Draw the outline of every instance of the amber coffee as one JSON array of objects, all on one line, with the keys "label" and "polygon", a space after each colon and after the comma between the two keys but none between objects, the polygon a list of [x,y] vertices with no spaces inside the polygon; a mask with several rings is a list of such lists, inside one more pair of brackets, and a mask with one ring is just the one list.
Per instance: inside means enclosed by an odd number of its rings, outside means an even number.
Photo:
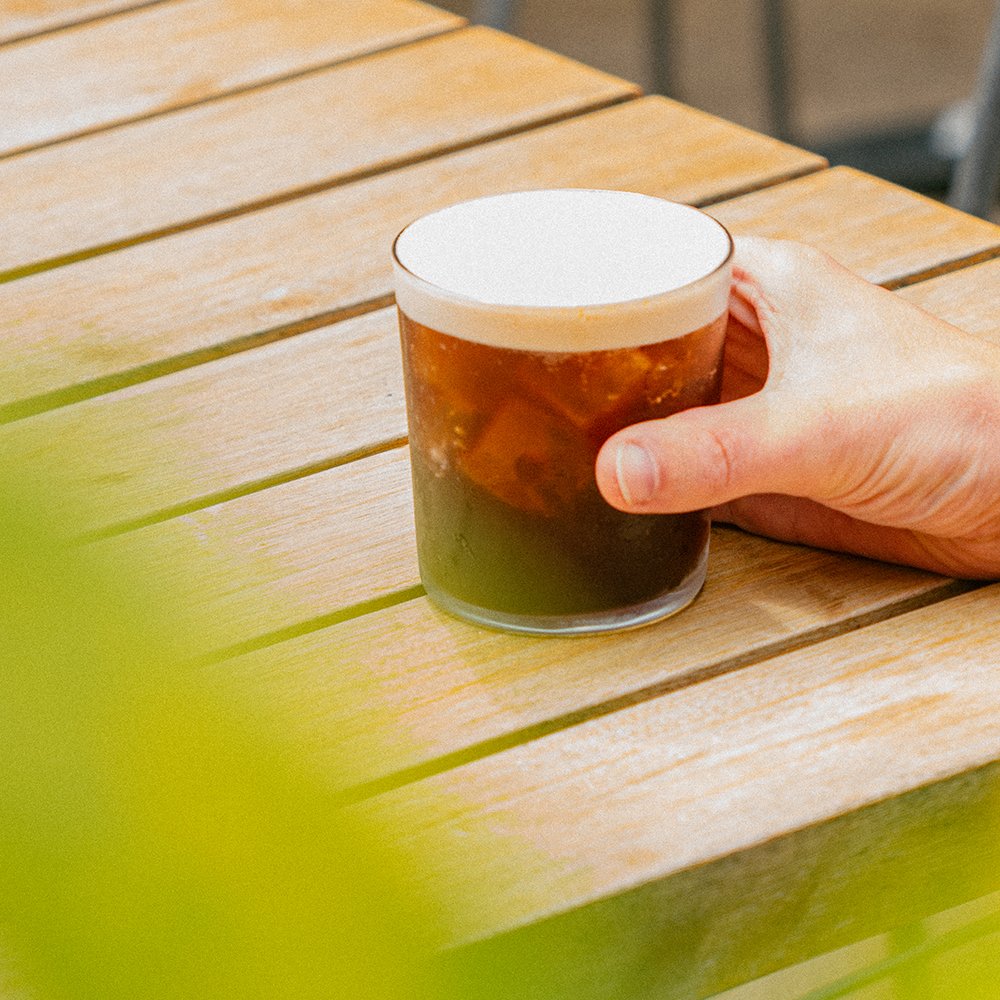
[{"label": "amber coffee", "polygon": [[695,209],[639,194],[571,189],[512,193],[465,202],[423,217],[402,231],[393,249],[406,387],[419,563],[422,581],[430,597],[446,610],[483,624],[525,632],[587,632],[634,626],[676,612],[695,597],[705,578],[710,520],[704,511],[680,515],[626,514],[611,507],[598,492],[593,469],[598,450],[611,434],[627,425],[718,401],[730,275],[731,241],[723,226]]}]

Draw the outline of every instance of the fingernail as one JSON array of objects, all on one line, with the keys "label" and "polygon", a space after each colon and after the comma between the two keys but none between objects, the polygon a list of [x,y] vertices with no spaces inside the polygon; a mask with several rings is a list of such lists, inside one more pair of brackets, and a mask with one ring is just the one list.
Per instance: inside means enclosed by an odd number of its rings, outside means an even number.
[{"label": "fingernail", "polygon": [[632,441],[619,445],[616,455],[616,473],[619,490],[628,505],[635,506],[644,504],[653,498],[656,492],[658,483],[658,470],[654,459],[646,449]]}]

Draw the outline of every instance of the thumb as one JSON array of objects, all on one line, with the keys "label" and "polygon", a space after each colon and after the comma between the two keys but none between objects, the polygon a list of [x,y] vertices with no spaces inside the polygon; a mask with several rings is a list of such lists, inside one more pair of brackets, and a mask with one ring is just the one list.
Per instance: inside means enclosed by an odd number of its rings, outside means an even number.
[{"label": "thumb", "polygon": [[597,484],[603,496],[613,507],[630,512],[677,513],[712,507],[748,495],[762,493],[800,493],[804,484],[795,481],[802,465],[794,459],[800,434],[795,426],[777,419],[767,391],[732,402],[684,411],[666,418],[635,424],[616,433],[603,444],[596,461]]}]

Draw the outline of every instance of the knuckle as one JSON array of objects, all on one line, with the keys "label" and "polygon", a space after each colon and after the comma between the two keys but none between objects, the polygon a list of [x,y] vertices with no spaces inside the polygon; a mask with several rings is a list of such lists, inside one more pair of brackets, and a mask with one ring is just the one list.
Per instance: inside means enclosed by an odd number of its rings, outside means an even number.
[{"label": "knuckle", "polygon": [[736,449],[730,432],[720,428],[707,428],[706,434],[710,459],[705,470],[707,481],[705,485],[713,494],[720,497],[734,495],[732,491],[736,478],[736,470],[734,460]]},{"label": "knuckle", "polygon": [[769,282],[782,287],[797,285],[831,263],[827,254],[814,246],[791,239],[756,237],[743,237],[739,245],[740,253],[743,262],[750,265],[751,270]]},{"label": "knuckle", "polygon": [[792,279],[797,279],[805,272],[813,272],[817,266],[826,261],[826,256],[820,249],[808,244],[791,240],[779,240],[777,244],[775,253],[776,261],[785,275]]}]

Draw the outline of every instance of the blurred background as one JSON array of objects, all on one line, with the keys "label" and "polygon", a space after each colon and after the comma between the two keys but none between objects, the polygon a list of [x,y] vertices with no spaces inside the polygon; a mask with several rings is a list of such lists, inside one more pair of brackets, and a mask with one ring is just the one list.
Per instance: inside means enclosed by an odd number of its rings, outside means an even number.
[{"label": "blurred background", "polygon": [[[475,20],[505,20],[514,34],[639,84],[648,92],[660,92],[753,129],[778,136],[827,156],[831,163],[855,166],[924,193],[944,198],[954,161],[960,154],[971,123],[967,101],[974,93],[996,0],[784,0],[780,3],[721,0],[567,0],[439,0],[438,5]],[[768,10],[780,9],[779,25],[768,22]],[[996,200],[988,215],[1000,222]]]}]

